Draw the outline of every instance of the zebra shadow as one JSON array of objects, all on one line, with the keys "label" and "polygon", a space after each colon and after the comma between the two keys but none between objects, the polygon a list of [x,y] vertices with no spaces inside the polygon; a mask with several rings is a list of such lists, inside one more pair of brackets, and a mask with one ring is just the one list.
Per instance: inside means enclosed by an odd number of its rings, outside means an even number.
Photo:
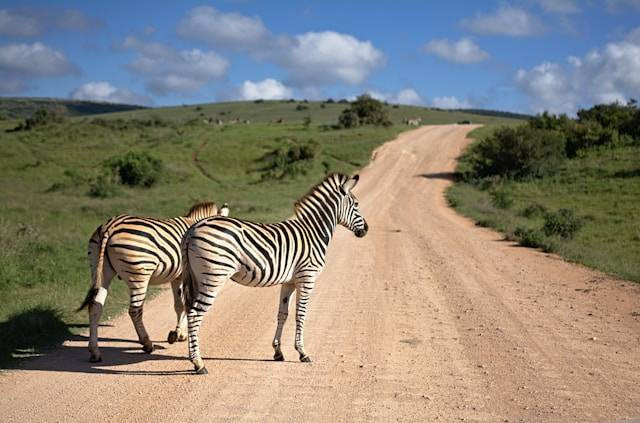
[{"label": "zebra shadow", "polygon": [[456,177],[456,173],[452,172],[437,172],[435,173],[428,173],[418,174],[414,176],[416,177],[420,177],[428,179],[440,179],[450,181],[454,181]]}]

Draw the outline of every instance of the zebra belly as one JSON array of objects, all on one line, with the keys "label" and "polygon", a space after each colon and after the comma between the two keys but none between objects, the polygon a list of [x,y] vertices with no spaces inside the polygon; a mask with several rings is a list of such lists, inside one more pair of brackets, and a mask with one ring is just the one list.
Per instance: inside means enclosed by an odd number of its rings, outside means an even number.
[{"label": "zebra belly", "polygon": [[271,286],[287,282],[292,278],[277,278],[271,277],[268,279],[263,279],[260,271],[253,271],[245,267],[243,267],[230,278],[237,283],[245,286],[256,287],[264,287]]}]

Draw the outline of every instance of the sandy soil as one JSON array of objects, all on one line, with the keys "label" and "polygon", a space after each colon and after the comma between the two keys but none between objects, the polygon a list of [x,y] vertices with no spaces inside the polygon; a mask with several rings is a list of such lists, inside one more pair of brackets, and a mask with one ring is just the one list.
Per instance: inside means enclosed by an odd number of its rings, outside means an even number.
[{"label": "sandy soil", "polygon": [[204,323],[201,339],[209,376],[192,376],[185,343],[169,345],[162,341],[175,323],[170,291],[162,294],[144,309],[148,329],[161,348],[149,356],[139,351],[128,315],[116,318],[100,329],[103,363],[89,364],[85,338],[67,342],[56,352],[28,363],[24,369],[0,375],[0,420],[7,422],[44,421],[323,421],[383,421],[598,422],[640,418],[640,288],[546,254],[519,247],[491,231],[477,227],[447,207],[443,195],[459,152],[468,142],[464,136],[473,126],[425,126],[404,134],[377,150],[373,163],[361,172],[361,181],[355,190],[371,229],[367,237],[359,239],[340,227],[330,248],[328,264],[315,289],[304,337],[314,363],[299,363],[293,345],[293,319],[288,321],[283,338],[286,362],[271,361],[279,289],[257,289],[228,284]]}]

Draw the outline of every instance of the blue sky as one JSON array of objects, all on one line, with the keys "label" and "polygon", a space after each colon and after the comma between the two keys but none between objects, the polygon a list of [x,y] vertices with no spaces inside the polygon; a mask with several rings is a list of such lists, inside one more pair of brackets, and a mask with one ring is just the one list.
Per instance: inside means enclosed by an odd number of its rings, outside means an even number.
[{"label": "blue sky", "polygon": [[260,98],[349,98],[364,92],[391,102],[442,107],[474,107],[531,113],[544,110],[573,114],[579,107],[640,97],[640,0],[398,1],[270,1],[232,0],[213,2],[191,1],[139,1],[135,2],[39,1],[20,0],[0,2],[0,96],[31,96],[86,99],[154,105],[158,106]]}]

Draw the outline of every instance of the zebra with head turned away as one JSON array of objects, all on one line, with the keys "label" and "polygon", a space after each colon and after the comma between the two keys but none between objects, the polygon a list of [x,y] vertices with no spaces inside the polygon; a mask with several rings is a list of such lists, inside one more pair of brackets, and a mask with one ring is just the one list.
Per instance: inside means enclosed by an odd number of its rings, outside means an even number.
[{"label": "zebra with head turned away", "polygon": [[89,241],[88,252],[92,276],[92,284],[84,301],[77,311],[89,306],[90,334],[89,349],[91,362],[101,361],[101,356],[98,346],[98,326],[111,280],[116,275],[128,284],[130,291],[129,314],[145,352],[150,353],[154,348],[142,321],[143,305],[149,284],[157,285],[171,282],[177,319],[176,330],[169,332],[168,343],[186,340],[186,317],[181,288],[181,275],[183,267],[180,247],[183,236],[192,225],[203,219],[218,215],[227,216],[229,211],[226,204],[219,210],[215,203],[202,203],[193,206],[186,215],[168,219],[159,219],[127,215],[120,215],[112,218],[96,229]]},{"label": "zebra with head turned away", "polygon": [[368,226],[358,209],[358,202],[351,191],[358,181],[358,176],[351,177],[332,173],[296,203],[294,217],[274,224],[263,224],[227,217],[217,217],[205,219],[197,223],[188,231],[183,240],[182,250],[184,266],[183,281],[188,320],[189,357],[199,375],[207,372],[200,354],[198,335],[202,320],[228,279],[243,285],[254,287],[263,287],[281,284],[281,289],[276,331],[272,345],[275,351],[274,359],[278,361],[284,360],[281,348],[281,334],[287,317],[291,295],[296,290],[296,320],[295,347],[302,362],[311,362],[310,358],[304,348],[303,331],[307,308],[316,279],[324,266],[327,248],[337,224],[344,226],[360,237],[366,236]]}]

